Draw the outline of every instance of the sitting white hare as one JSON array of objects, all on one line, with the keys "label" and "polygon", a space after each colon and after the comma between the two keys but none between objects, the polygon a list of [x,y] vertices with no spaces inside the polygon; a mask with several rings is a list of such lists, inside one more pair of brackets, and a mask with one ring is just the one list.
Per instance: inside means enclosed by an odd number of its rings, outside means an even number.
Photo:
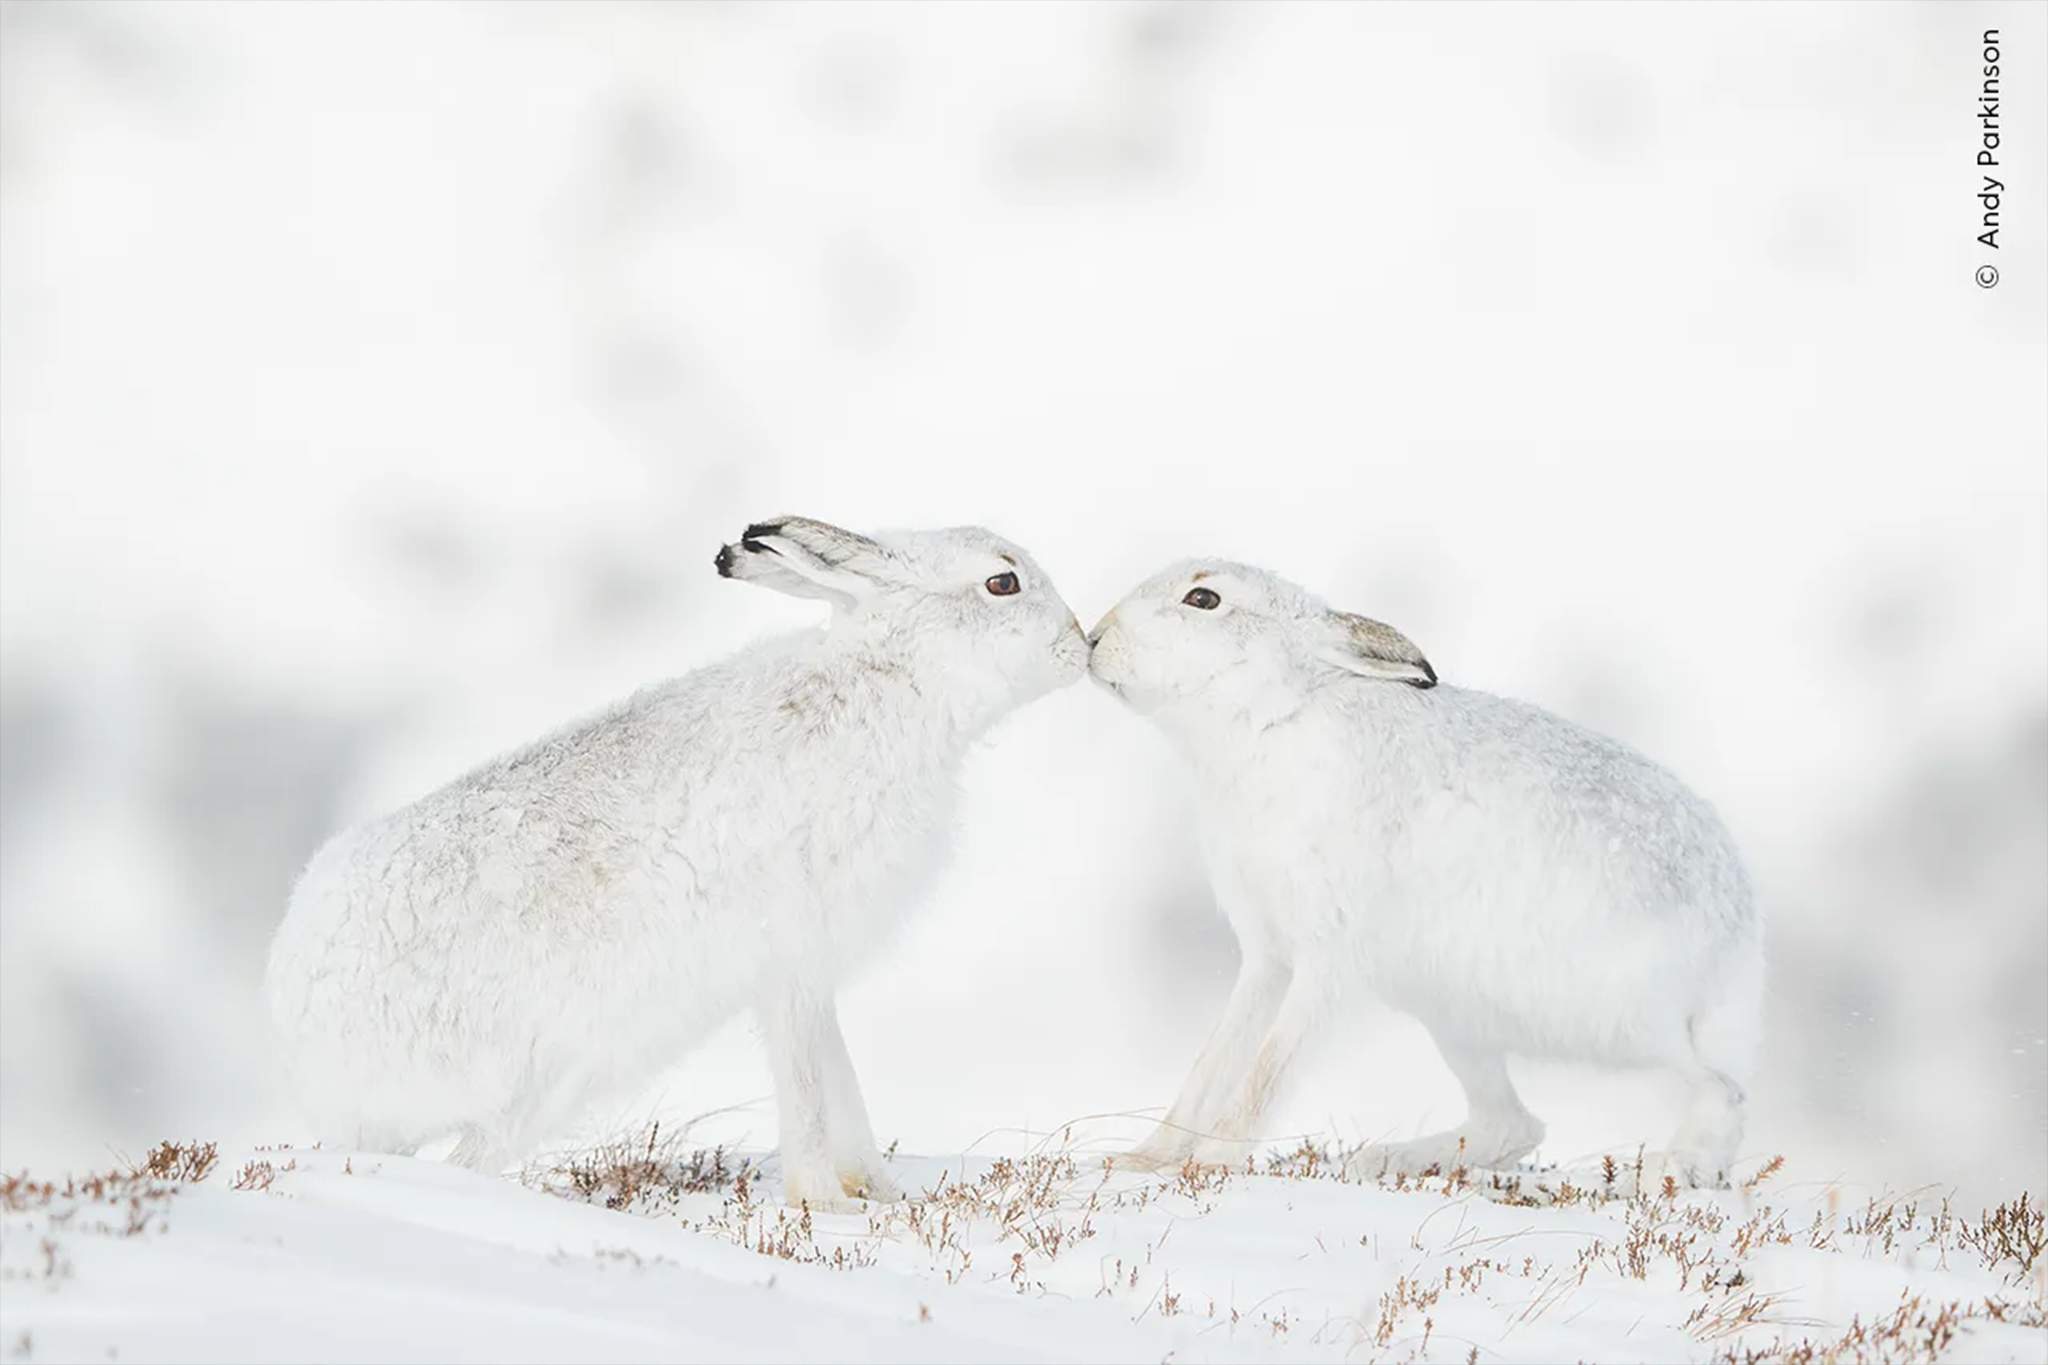
[{"label": "sitting white hare", "polygon": [[1544,1127],[1521,1103],[1503,1060],[1510,1053],[1671,1068],[1691,1085],[1690,1110],[1661,1168],[1691,1182],[1725,1181],[1743,1130],[1744,1088],[1758,1040],[1762,963],[1759,914],[1732,839],[1704,800],[1630,748],[1520,702],[1442,685],[1417,647],[1389,626],[1331,609],[1307,592],[1255,567],[1191,560],[1160,573],[1127,596],[1092,633],[1092,675],[1160,727],[1193,768],[1203,850],[1215,896],[1239,938],[1243,966],[1223,1016],[1163,1124],[1125,1162],[1150,1167],[1239,1157],[1304,1036],[1338,993],[1366,987],[1424,1022],[1468,1097],[1468,1118],[1454,1131],[1366,1149],[1355,1158],[1361,1174],[1514,1163],[1538,1146]]},{"label": "sitting white hare", "polygon": [[499,1170],[597,1102],[643,1084],[738,1010],[756,1010],[774,1076],[787,1198],[828,1209],[860,1196],[893,1198],[836,1018],[833,989],[887,938],[941,859],[962,759],[976,738],[1011,710],[1081,675],[1087,651],[1077,623],[1047,577],[1022,549],[980,528],[866,536],[794,516],[753,526],[715,559],[720,574],[833,604],[831,624],[750,647],[489,764],[402,810],[339,835],[319,851],[300,880],[271,952],[266,991],[299,1088],[328,1141],[397,1153],[458,1129],[457,1161]]}]

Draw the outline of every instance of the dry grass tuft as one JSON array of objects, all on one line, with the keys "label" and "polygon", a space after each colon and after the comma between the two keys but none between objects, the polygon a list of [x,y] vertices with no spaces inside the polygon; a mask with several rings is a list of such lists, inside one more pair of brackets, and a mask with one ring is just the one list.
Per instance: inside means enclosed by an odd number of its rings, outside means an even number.
[{"label": "dry grass tuft", "polygon": [[202,1143],[195,1141],[180,1144],[165,1140],[152,1149],[141,1164],[134,1168],[134,1173],[164,1180],[194,1183],[205,1180],[211,1174],[218,1162],[217,1144],[210,1142]]},{"label": "dry grass tuft", "polygon": [[1979,1254],[1988,1269],[1998,1270],[2009,1262],[2013,1268],[2008,1277],[2008,1283],[2019,1284],[2029,1276],[2048,1248],[2048,1226],[2044,1226],[2044,1210],[2032,1204],[2030,1194],[2023,1192],[2019,1197],[1986,1212],[1978,1223],[1972,1225],[1966,1220],[1959,1224],[1957,1235],[1959,1244]]},{"label": "dry grass tuft", "polygon": [[730,1162],[724,1148],[687,1149],[681,1132],[664,1137],[658,1121],[643,1134],[619,1138],[563,1160],[539,1173],[529,1172],[525,1182],[615,1210],[649,1213],[675,1212],[687,1196],[725,1193],[738,1184],[745,1186],[759,1178],[758,1167],[751,1161]]},{"label": "dry grass tuft", "polygon": [[231,1183],[231,1188],[238,1191],[267,1191],[275,1181],[278,1175],[297,1169],[296,1158],[289,1159],[281,1166],[269,1160],[258,1158],[248,1162],[239,1170]]},{"label": "dry grass tuft", "polygon": [[1922,1365],[1939,1360],[1955,1342],[1961,1328],[1973,1321],[2011,1321],[2011,1307],[1993,1299],[1977,1304],[1955,1301],[1929,1304],[1919,1295],[1904,1294],[1894,1312],[1865,1321],[1859,1314],[1839,1337],[1818,1340],[1803,1338],[1790,1342],[1780,1339],[1761,1346],[1734,1344],[1715,1356],[1712,1365]]}]

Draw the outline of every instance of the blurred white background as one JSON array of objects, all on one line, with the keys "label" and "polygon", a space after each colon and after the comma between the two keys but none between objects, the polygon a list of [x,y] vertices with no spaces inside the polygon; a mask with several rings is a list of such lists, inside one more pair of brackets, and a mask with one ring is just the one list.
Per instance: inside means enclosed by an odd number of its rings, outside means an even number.
[{"label": "blurred white background", "polygon": [[[791,510],[862,526],[984,522],[1031,546],[1086,622],[1165,558],[1211,551],[1263,562],[1410,633],[1449,681],[1520,695],[1639,745],[1715,800],[1750,854],[1771,918],[1770,1040],[1749,1145],[1806,1178],[1959,1186],[1966,1201],[2048,1184],[2048,307],[2044,9],[2029,5],[1602,6],[5,5],[0,26],[0,1164],[87,1165],[169,1135],[290,1137],[272,1092],[253,987],[292,877],[322,837],[582,711],[814,612],[716,579],[709,556],[747,520]],[[1222,1001],[1235,951],[1199,880],[1170,754],[1104,695],[1078,686],[1016,717],[977,758],[956,865],[902,950],[848,992],[847,1027],[882,1137],[928,1153],[1167,1101]],[[1456,1118],[1458,1092],[1413,1024],[1372,1013],[1334,1034],[1276,1132],[1406,1133]],[[1555,1158],[1666,1134],[1676,1100],[1652,1081],[1523,1068]],[[765,1071],[738,1025],[615,1122],[737,1105],[731,1135],[773,1141]],[[1995,257],[1976,244],[1978,33],[1996,25],[2007,49],[2007,227]]]}]

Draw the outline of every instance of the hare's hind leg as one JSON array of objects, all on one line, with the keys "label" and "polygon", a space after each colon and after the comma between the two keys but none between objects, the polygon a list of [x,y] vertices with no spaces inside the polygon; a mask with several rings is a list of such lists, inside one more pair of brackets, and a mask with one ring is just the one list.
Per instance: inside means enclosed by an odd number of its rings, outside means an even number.
[{"label": "hare's hind leg", "polygon": [[1179,1167],[1216,1128],[1224,1106],[1240,1090],[1260,1042],[1278,1014],[1291,978],[1291,970],[1275,957],[1247,952],[1223,1014],[1165,1118],[1137,1148],[1113,1159],[1117,1166],[1149,1170]]},{"label": "hare's hind leg", "polygon": [[486,1175],[501,1175],[515,1160],[509,1148],[481,1125],[470,1124],[464,1127],[455,1146],[446,1158],[448,1164],[462,1166]]},{"label": "hare's hind leg", "polygon": [[1688,1022],[1689,1057],[1678,1067],[1692,1088],[1686,1115],[1672,1143],[1673,1164],[1685,1182],[1696,1185],[1725,1185],[1730,1177],[1744,1129],[1747,1096],[1744,1082],[1750,1074],[1756,1049],[1756,1008],[1751,993],[1738,990],[1728,1000],[1718,1001]]},{"label": "hare's hind leg", "polygon": [[1748,1084],[1759,1048],[1763,966],[1761,953],[1750,944],[1725,967],[1719,986],[1686,1021],[1680,1055],[1673,1064],[1691,1088],[1687,1110],[1664,1166],[1681,1184],[1719,1186],[1728,1184],[1744,1131]]},{"label": "hare's hind leg", "polygon": [[1433,1169],[1447,1171],[1462,1167],[1498,1168],[1516,1163],[1535,1149],[1545,1133],[1542,1123],[1525,1107],[1514,1088],[1501,1052],[1455,1042],[1433,1032],[1438,1048],[1465,1092],[1468,1112],[1465,1122],[1456,1128],[1406,1141],[1368,1146],[1351,1158],[1353,1173],[1370,1178],[1396,1172],[1415,1174]]},{"label": "hare's hind leg", "polygon": [[457,1143],[446,1161],[496,1176],[530,1161],[548,1140],[559,1138],[600,1093],[586,1067],[553,1065],[538,1051],[531,1058],[517,1086],[492,1112],[463,1124]]},{"label": "hare's hind leg", "polygon": [[1746,1092],[1739,1082],[1723,1071],[1705,1066],[1688,1076],[1692,1089],[1686,1115],[1671,1145],[1673,1172],[1685,1184],[1714,1187],[1727,1186],[1744,1127]]}]

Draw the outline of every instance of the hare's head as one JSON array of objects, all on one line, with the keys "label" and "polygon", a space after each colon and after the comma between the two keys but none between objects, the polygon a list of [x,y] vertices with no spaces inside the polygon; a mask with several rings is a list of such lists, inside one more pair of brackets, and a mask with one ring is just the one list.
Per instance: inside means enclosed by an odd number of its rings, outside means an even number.
[{"label": "hare's head", "polygon": [[1078,678],[1086,666],[1087,647],[1076,619],[1043,571],[1025,550],[987,530],[974,527],[881,533],[873,538],[805,517],[784,517],[748,526],[739,541],[722,547],[714,561],[720,574],[796,596],[825,600],[833,606],[835,626],[909,656],[944,685],[997,711],[1021,704]]},{"label": "hare's head", "polygon": [[1419,649],[1398,631],[1379,622],[1332,609],[1309,592],[1265,570],[1219,560],[1187,560],[1163,570],[1127,595],[1092,631],[1090,673],[1138,711],[1271,719],[1291,712],[1308,693],[1336,678],[1357,677],[1419,688],[1433,687],[1437,677]]}]

